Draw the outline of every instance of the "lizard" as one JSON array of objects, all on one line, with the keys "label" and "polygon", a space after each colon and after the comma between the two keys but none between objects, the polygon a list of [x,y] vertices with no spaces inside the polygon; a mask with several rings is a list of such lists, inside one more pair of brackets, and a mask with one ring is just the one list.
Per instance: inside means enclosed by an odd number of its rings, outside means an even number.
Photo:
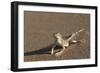
[{"label": "lizard", "polygon": [[[58,33],[54,34],[54,37],[55,37],[55,42],[54,45],[52,46],[51,55],[53,55],[54,54],[54,49],[58,45],[62,47],[62,50],[56,53],[55,53],[55,56],[60,56],[70,44],[70,40],[72,43],[77,43],[78,41],[77,40],[72,40],[79,33],[85,30],[84,29],[80,29],[80,30],[74,33],[72,33],[72,35],[69,38],[66,39],[63,39],[62,35],[58,32]],[[71,41],[72,40],[72,41]]]}]

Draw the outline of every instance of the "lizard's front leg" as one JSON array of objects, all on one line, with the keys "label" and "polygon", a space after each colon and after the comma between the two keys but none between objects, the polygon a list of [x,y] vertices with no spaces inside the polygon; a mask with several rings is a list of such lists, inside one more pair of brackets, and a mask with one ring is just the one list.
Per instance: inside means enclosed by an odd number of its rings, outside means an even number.
[{"label": "lizard's front leg", "polygon": [[56,42],[52,48],[51,53],[52,56],[54,53],[54,48],[55,48],[57,44]]},{"label": "lizard's front leg", "polygon": [[51,54],[52,56],[54,53],[54,47],[52,47]]},{"label": "lizard's front leg", "polygon": [[55,56],[59,56],[64,52],[65,48],[65,46],[62,46],[63,49],[59,52],[56,53]]}]

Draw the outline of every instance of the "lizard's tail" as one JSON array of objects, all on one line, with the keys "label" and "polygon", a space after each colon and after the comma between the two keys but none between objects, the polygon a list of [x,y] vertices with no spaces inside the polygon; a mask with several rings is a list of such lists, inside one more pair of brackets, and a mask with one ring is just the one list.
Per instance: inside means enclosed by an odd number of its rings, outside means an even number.
[{"label": "lizard's tail", "polygon": [[74,34],[76,34],[81,32],[85,30],[86,29],[80,29],[79,31]]}]

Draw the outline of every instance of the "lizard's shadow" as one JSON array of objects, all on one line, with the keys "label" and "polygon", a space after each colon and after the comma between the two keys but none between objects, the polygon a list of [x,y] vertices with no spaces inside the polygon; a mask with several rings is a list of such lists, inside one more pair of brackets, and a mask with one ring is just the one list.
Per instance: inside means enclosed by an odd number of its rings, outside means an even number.
[{"label": "lizard's shadow", "polygon": [[[24,52],[24,56],[35,55],[47,54],[51,54],[51,52],[52,46],[55,44],[52,44],[48,46],[40,49],[38,50],[26,52]],[[60,51],[58,50],[62,49],[62,47],[57,45],[54,50],[56,51],[54,52]],[[70,45],[74,44],[75,43],[70,43]],[[78,41],[78,43],[79,43],[79,42]]]},{"label": "lizard's shadow", "polygon": [[[24,56],[35,55],[48,54],[50,54],[51,50],[51,49],[54,44],[52,44],[48,46],[40,49],[38,50],[26,52],[24,52]],[[58,49],[60,50],[61,48],[62,47],[57,45],[55,48],[55,50],[59,50]]]}]

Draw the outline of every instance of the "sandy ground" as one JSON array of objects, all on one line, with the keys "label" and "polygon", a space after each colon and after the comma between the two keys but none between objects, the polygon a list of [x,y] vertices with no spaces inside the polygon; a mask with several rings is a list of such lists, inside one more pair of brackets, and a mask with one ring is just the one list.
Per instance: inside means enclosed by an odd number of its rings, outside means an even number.
[{"label": "sandy ground", "polygon": [[[90,32],[89,34],[90,26],[90,15],[88,14],[80,14],[64,13],[57,13],[43,12],[45,13],[41,12],[33,12],[25,11],[25,19],[24,34],[25,38],[24,36],[24,61],[39,61],[56,60],[61,60],[78,59],[85,59],[90,58]],[[78,31],[78,30],[82,29],[83,27],[85,30],[85,31],[78,34],[74,39],[81,41],[81,42],[75,44],[71,44],[64,52],[61,56],[57,57],[50,55],[51,50],[52,46],[53,42],[54,44],[54,39],[53,34],[57,32],[60,32],[63,36],[67,36],[74,32]],[[59,47],[56,47],[55,49],[55,53],[61,50],[63,48]]]}]

